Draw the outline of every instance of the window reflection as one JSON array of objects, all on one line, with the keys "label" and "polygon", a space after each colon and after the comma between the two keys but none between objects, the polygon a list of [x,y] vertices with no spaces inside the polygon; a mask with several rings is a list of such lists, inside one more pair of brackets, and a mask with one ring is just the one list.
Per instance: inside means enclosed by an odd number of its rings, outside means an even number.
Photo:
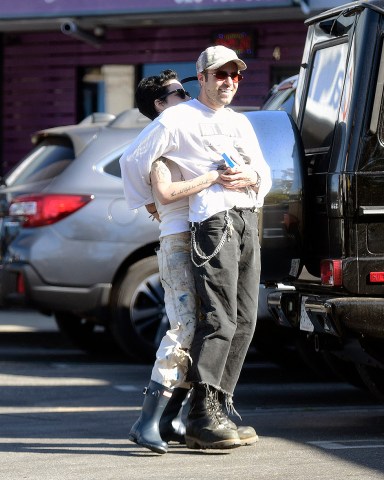
[{"label": "window reflection", "polygon": [[329,48],[325,48],[317,51],[314,57],[305,113],[303,121],[302,135],[305,148],[310,149],[329,147],[331,142],[333,132],[336,121],[337,121],[345,74],[348,46],[345,42],[338,45],[333,45]]}]

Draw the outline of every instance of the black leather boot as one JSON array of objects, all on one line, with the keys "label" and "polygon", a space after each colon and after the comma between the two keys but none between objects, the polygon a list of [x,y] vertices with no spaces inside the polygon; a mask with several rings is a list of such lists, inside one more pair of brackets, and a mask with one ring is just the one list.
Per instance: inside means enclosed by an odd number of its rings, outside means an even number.
[{"label": "black leather boot", "polygon": [[227,449],[239,447],[241,444],[237,431],[228,427],[220,422],[216,414],[217,408],[217,391],[211,387],[195,384],[192,395],[191,408],[187,418],[185,439],[187,447],[193,449]]},{"label": "black leather boot", "polygon": [[242,446],[251,445],[255,444],[259,439],[259,438],[254,428],[250,426],[237,426],[228,416],[225,412],[223,407],[224,401],[224,395],[222,392],[218,392],[217,399],[217,409],[216,413],[221,423],[222,423],[232,429],[237,431]]},{"label": "black leather boot", "polygon": [[161,454],[165,454],[168,449],[168,445],[161,437],[159,431],[159,423],[162,415],[172,395],[172,390],[158,383],[151,380],[148,387],[144,391],[145,397],[140,417],[132,427],[127,438],[132,441],[154,452]]},{"label": "black leather boot", "polygon": [[181,444],[185,444],[185,436],[186,428],[182,416],[182,410],[183,404],[190,390],[183,388],[174,388],[172,392],[172,396],[168,403],[160,420],[159,429],[161,437],[165,442],[177,442]]}]

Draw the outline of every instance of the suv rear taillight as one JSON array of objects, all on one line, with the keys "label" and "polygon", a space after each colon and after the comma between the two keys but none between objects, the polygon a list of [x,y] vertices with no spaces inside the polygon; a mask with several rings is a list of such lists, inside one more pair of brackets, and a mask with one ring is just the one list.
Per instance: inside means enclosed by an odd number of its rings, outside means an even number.
[{"label": "suv rear taillight", "polygon": [[16,197],[12,202],[9,208],[9,215],[13,217],[20,217],[22,226],[27,227],[37,227],[52,224],[75,212],[90,202],[95,197],[92,195],[78,195],[56,194],[33,194]]},{"label": "suv rear taillight", "polygon": [[342,286],[342,260],[338,259],[339,260],[326,259],[328,260],[322,260],[320,265],[321,275],[321,284],[329,286]]},{"label": "suv rear taillight", "polygon": [[20,294],[25,294],[25,282],[23,274],[19,272],[17,275],[17,293]]}]

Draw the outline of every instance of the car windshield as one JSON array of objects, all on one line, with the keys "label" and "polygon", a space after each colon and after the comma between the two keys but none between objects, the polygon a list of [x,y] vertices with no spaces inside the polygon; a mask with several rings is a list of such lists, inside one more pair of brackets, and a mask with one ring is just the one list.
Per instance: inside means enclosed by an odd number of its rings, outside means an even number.
[{"label": "car windshield", "polygon": [[275,96],[270,98],[263,106],[263,110],[283,110],[291,114],[293,108],[294,100],[294,95],[295,91],[292,87],[291,89],[277,92]]},{"label": "car windshield", "polygon": [[285,80],[271,89],[262,107],[263,110],[282,110],[288,113],[292,113],[294,104],[296,88],[297,79],[298,75],[296,75]]},{"label": "car windshield", "polygon": [[7,186],[14,186],[37,182],[52,179],[58,175],[74,160],[75,156],[74,150],[70,140],[63,138],[55,137],[44,140],[37,146],[5,177],[5,182]]}]

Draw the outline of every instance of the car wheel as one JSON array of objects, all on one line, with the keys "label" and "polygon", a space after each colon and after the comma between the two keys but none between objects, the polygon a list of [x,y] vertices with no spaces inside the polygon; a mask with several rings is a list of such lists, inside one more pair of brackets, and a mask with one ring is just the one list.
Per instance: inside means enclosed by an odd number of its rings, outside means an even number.
[{"label": "car wheel", "polygon": [[61,333],[71,341],[77,347],[89,353],[101,355],[108,354],[116,354],[116,344],[110,332],[106,327],[102,326],[69,312],[61,312],[55,312],[55,317],[56,323]]},{"label": "car wheel", "polygon": [[161,340],[169,327],[169,324],[164,305],[164,292],[160,282],[158,265],[156,255],[141,260],[129,267],[125,275],[115,287],[112,302],[111,330],[116,341],[125,353],[142,362],[153,362],[156,352]]}]

